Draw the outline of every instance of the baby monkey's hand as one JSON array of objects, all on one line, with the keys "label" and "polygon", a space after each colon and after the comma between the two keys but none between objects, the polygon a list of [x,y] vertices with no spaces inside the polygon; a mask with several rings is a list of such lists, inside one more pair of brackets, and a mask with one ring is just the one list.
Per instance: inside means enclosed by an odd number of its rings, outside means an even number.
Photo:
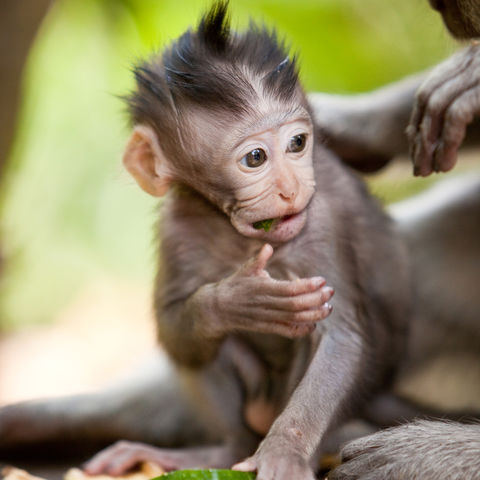
[{"label": "baby monkey's hand", "polygon": [[290,338],[300,337],[311,333],[315,328],[316,322],[324,319],[330,314],[332,307],[328,303],[334,292],[333,288],[326,286],[325,278],[319,277],[306,278],[289,281],[273,279],[265,269],[267,263],[273,253],[272,245],[265,244],[257,255],[245,263],[237,272],[217,283],[209,286],[209,293],[214,299],[215,308],[211,309],[214,318],[210,317],[214,322],[219,334],[223,335],[239,330],[281,335]]}]

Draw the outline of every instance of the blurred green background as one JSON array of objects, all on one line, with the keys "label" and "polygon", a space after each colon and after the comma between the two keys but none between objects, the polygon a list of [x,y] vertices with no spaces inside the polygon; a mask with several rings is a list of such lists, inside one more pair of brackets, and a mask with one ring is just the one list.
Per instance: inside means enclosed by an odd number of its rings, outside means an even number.
[{"label": "blurred green background", "polygon": [[[95,277],[114,277],[148,285],[153,272],[155,250],[152,226],[155,220],[156,201],[144,194],[121,169],[121,152],[128,135],[128,120],[119,96],[132,89],[131,64],[177,36],[196,21],[211,2],[195,0],[55,0],[52,4],[34,42],[25,68],[19,122],[2,191],[1,239],[8,262],[4,272],[0,295],[0,319],[4,330],[28,324],[46,322],[75,295],[76,291]],[[445,32],[438,15],[431,11],[426,0],[231,0],[233,24],[241,28],[252,17],[275,26],[299,52],[303,82],[309,91],[355,92],[368,90],[429,66],[451,53],[456,47]]]}]

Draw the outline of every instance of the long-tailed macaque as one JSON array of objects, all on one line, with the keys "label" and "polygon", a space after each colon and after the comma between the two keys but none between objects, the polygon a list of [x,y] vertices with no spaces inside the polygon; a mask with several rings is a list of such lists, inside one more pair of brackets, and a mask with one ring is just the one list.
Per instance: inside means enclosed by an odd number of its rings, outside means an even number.
[{"label": "long-tailed macaque", "polygon": [[[175,395],[185,395],[218,444],[171,450],[168,437],[160,446],[121,442],[99,453],[85,465],[86,472],[119,474],[143,460],[156,461],[169,470],[188,467],[227,467],[256,472],[258,480],[314,480],[313,461],[327,431],[358,410],[380,384],[385,384],[402,348],[410,312],[410,285],[405,251],[389,220],[367,192],[363,183],[320,143],[313,127],[309,106],[298,80],[295,63],[270,31],[253,25],[243,34],[230,33],[225,2],[217,2],[194,31],[188,31],[161,54],[135,68],[137,88],[128,101],[135,126],[124,155],[125,166],[147,193],[164,198],[158,232],[160,247],[154,296],[159,338],[169,356],[181,385]],[[0,446],[5,447],[30,436],[42,441],[38,422],[34,433],[23,430],[28,404],[0,410]],[[66,429],[55,420],[55,406],[50,406],[50,414],[40,420],[46,429],[43,438],[51,440]],[[161,393],[154,408],[172,432],[170,414],[179,406],[160,401],[173,396]],[[122,433],[122,420],[114,415],[107,430]],[[90,427],[93,422],[77,425],[77,432]],[[151,411],[140,411],[139,416],[152,417]]]},{"label": "long-tailed macaque", "polygon": [[[476,419],[479,415],[480,393],[476,387],[480,379],[477,367],[480,359],[480,297],[478,289],[480,266],[480,182],[478,178],[468,179],[463,178],[442,184],[423,196],[406,204],[418,211],[405,217],[405,209],[394,209],[394,215],[408,243],[416,294],[416,315],[410,334],[410,348],[404,362],[403,372],[415,377],[417,372],[433,367],[440,382],[455,375],[471,385],[456,392],[460,405],[465,394],[473,398],[463,404],[471,411],[472,400],[476,400]],[[480,140],[479,121],[474,119],[480,112],[480,48],[474,43],[431,71],[369,94],[352,97],[313,95],[311,99],[316,117],[329,141],[329,146],[345,157],[346,161],[356,168],[375,171],[396,154],[411,152],[415,174],[425,176],[435,171],[447,171],[454,167],[460,145],[478,145]],[[345,463],[328,477],[335,480],[354,479],[398,479],[403,478],[428,480],[469,479],[479,478],[480,426],[428,421],[417,421],[363,438],[347,445],[343,451]],[[456,37],[462,39],[480,37],[480,2],[468,0],[430,0],[431,5],[441,13],[448,29]],[[443,392],[439,391],[437,401],[442,402]]]}]

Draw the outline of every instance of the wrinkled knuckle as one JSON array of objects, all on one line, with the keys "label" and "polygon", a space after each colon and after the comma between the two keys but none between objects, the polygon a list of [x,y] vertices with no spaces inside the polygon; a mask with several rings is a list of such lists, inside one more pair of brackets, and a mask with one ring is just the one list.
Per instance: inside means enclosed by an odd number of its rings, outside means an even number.
[{"label": "wrinkled knuckle", "polygon": [[428,85],[422,85],[418,90],[415,95],[415,100],[418,107],[423,107],[427,102],[429,98],[430,94],[430,89]]},{"label": "wrinkled knuckle", "polygon": [[422,138],[421,141],[425,141],[426,137],[430,133],[431,121],[430,117],[424,117],[419,127],[419,132]]},{"label": "wrinkled knuckle", "polygon": [[298,282],[290,282],[286,288],[286,293],[291,296],[296,296],[300,292],[300,288],[298,284]]},{"label": "wrinkled knuckle", "polygon": [[426,111],[424,117],[435,117],[439,115],[444,110],[445,106],[445,99],[442,94],[431,95],[426,105]]},{"label": "wrinkled knuckle", "polygon": [[[295,322],[300,322],[304,320],[304,312],[298,311],[294,312],[293,312],[291,316],[291,320]],[[297,325],[294,326],[297,327]]]},{"label": "wrinkled knuckle", "polygon": [[459,101],[451,105],[447,111],[445,115],[445,121],[450,127],[455,126],[457,127],[462,126],[467,122],[471,121],[473,117],[469,105],[465,105],[464,102]]},{"label": "wrinkled knuckle", "polygon": [[415,140],[418,130],[416,125],[409,124],[405,131],[405,133],[409,142],[411,143]]},{"label": "wrinkled knuckle", "polygon": [[308,306],[309,310],[307,312],[306,310],[307,319],[310,320],[314,320],[318,317],[320,316],[321,312],[324,307],[326,301],[322,298],[318,298],[313,301],[311,301]]},{"label": "wrinkled knuckle", "polygon": [[446,122],[456,123],[460,120],[468,115],[468,104],[466,107],[462,101],[457,101],[452,104],[448,109],[445,114]]},{"label": "wrinkled knuckle", "polygon": [[298,311],[302,310],[304,302],[301,299],[297,298],[292,298],[288,303],[288,307],[292,312],[296,312],[294,314],[295,316],[298,312]]}]

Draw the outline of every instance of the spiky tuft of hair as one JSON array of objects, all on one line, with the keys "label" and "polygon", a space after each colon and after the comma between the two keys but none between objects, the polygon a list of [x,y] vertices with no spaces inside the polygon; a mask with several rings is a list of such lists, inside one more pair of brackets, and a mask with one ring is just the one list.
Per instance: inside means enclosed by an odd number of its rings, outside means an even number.
[{"label": "spiky tuft of hair", "polygon": [[230,19],[228,15],[228,1],[221,1],[213,4],[210,10],[201,20],[198,29],[198,35],[211,50],[220,53],[224,53],[227,49],[230,38]]},{"label": "spiky tuft of hair", "polygon": [[278,39],[275,31],[251,22],[247,31],[240,34],[231,34],[228,12],[228,1],[216,1],[201,20],[196,31],[189,30],[167,48],[162,54],[134,68],[137,90],[127,99],[135,123],[148,123],[165,134],[173,131],[174,116],[178,122],[183,110],[192,106],[229,111],[235,114],[246,113],[261,96],[288,102],[299,89],[298,77],[295,58],[290,59],[283,42]]}]

